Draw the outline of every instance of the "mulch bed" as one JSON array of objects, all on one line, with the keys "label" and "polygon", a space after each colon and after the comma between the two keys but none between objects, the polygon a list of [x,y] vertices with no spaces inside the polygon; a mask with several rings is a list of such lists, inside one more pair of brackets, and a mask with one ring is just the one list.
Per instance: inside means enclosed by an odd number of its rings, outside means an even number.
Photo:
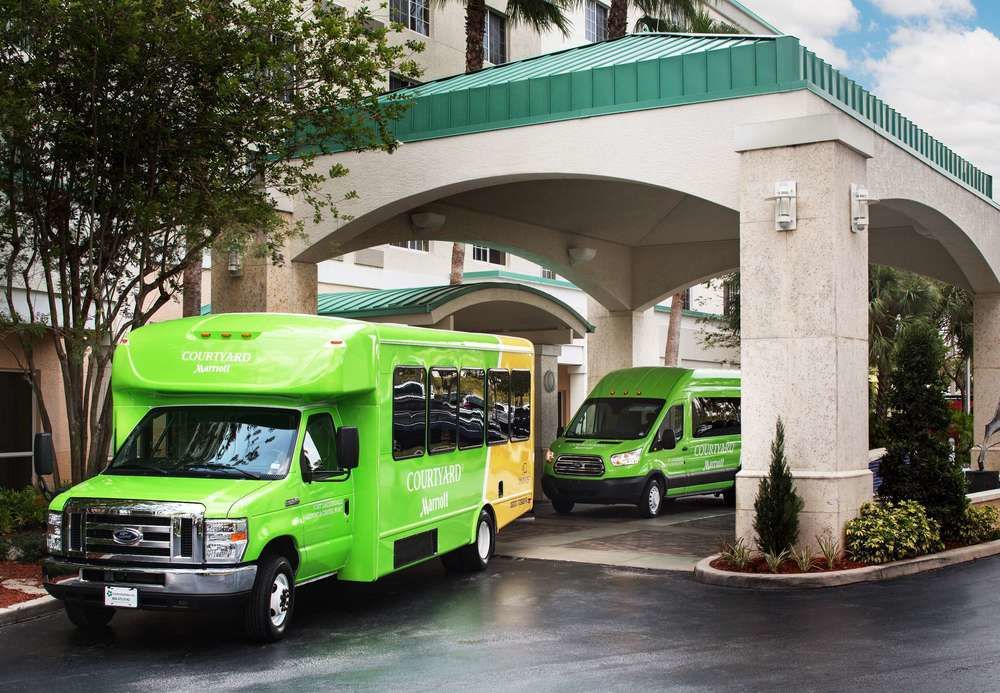
[{"label": "mulch bed", "polygon": [[[37,564],[21,563],[6,561],[0,561],[0,582],[11,579],[34,581],[41,585],[42,575],[41,566]],[[0,586],[0,608],[8,607],[21,602],[37,599],[40,595],[30,594]]]},{"label": "mulch bed", "polygon": [[[865,564],[844,558],[838,560],[832,569],[828,567],[824,558],[814,559],[811,569],[803,572],[793,560],[786,560],[780,567],[778,573],[783,574],[800,574],[804,572],[817,573],[839,571],[865,567]],[[726,561],[720,558],[714,560],[709,564],[713,568],[730,572],[743,573],[771,574],[771,572],[763,556],[757,555],[751,561],[751,565],[741,570],[736,568]]]}]

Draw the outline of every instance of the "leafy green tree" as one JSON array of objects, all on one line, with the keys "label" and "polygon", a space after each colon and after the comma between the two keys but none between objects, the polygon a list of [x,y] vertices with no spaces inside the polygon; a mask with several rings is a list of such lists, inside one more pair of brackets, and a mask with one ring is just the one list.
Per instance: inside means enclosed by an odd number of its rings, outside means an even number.
[{"label": "leafy green tree", "polygon": [[889,382],[889,416],[887,428],[887,454],[881,464],[882,484],[879,495],[892,501],[915,500],[926,508],[928,515],[941,523],[943,538],[955,537],[960,528],[967,504],[965,480],[959,460],[951,460],[947,434],[951,416],[944,396],[946,381],[943,371],[945,349],[937,325],[925,320],[914,320],[902,329]]},{"label": "leafy green tree", "polygon": [[785,435],[783,423],[779,417],[776,426],[776,432],[771,448],[771,461],[768,476],[761,480],[754,504],[755,515],[753,523],[759,549],[765,553],[777,555],[795,546],[798,538],[799,514],[803,506],[803,501],[795,491],[793,478],[789,469],[785,455]]},{"label": "leafy green tree", "polygon": [[[111,439],[109,367],[115,344],[131,329],[142,325],[178,291],[182,271],[215,244],[249,248],[280,262],[283,241],[301,231],[301,222],[287,224],[276,211],[269,190],[293,197],[316,218],[337,215],[337,202],[353,194],[344,183],[336,193],[323,192],[323,182],[347,175],[346,168],[314,169],[315,157],[333,146],[391,151],[397,144],[388,124],[405,109],[404,101],[379,99],[387,70],[416,77],[412,54],[420,44],[390,45],[388,30],[371,21],[369,11],[324,11],[309,0],[21,0],[0,4],[0,261],[6,332],[29,351],[39,336],[24,325],[43,325],[59,357],[69,429],[72,478],[76,482],[103,467]],[[44,393],[34,381],[36,396],[44,402]]]}]

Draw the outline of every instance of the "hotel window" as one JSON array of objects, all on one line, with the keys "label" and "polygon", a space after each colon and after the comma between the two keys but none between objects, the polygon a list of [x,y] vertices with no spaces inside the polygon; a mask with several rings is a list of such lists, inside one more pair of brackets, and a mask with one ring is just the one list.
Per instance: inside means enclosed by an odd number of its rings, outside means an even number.
[{"label": "hotel window", "polygon": [[411,240],[407,241],[390,243],[391,246],[422,252],[429,252],[429,245],[430,241],[426,240]]},{"label": "hotel window", "polygon": [[473,259],[477,261],[484,262],[497,265],[506,266],[507,263],[506,252],[500,251],[483,246],[473,245]]},{"label": "hotel window", "polygon": [[556,274],[552,269],[545,267],[541,267],[541,274],[542,278],[549,279],[556,279]]},{"label": "hotel window", "polygon": [[406,78],[393,72],[389,72],[389,91],[392,92],[412,87],[419,86],[420,82]]},{"label": "hotel window", "polygon": [[588,0],[586,4],[585,29],[585,36],[588,41],[595,42],[603,41],[607,39],[607,26],[608,6],[594,0]]},{"label": "hotel window", "polygon": [[429,0],[390,0],[390,21],[397,22],[418,33],[429,36]]},{"label": "hotel window", "polygon": [[682,310],[691,310],[691,292],[690,288],[682,291]]},{"label": "hotel window", "polygon": [[485,17],[484,38],[484,58],[489,62],[495,65],[507,63],[506,28],[506,16],[492,10],[488,10]]}]

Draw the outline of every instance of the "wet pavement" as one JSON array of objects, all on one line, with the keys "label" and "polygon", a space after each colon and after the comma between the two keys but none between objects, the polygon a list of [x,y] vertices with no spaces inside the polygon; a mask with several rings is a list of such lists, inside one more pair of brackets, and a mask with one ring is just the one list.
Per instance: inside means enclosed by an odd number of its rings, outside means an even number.
[{"label": "wet pavement", "polygon": [[272,646],[249,645],[238,634],[235,616],[215,613],[187,614],[119,613],[109,633],[91,638],[74,631],[62,613],[0,630],[0,690],[100,690],[104,691],[275,690],[496,690],[563,691],[665,689],[688,690],[811,690],[974,691],[997,690],[1000,671],[1000,558],[883,583],[803,592],[755,592],[704,586],[685,574],[602,567],[577,563],[497,559],[483,575],[451,577],[435,561],[369,586],[323,581],[302,589],[291,631],[285,640]]},{"label": "wet pavement", "polygon": [[578,505],[569,517],[557,514],[547,502],[536,505],[534,519],[519,520],[499,533],[497,545],[498,556],[566,561],[615,566],[691,572],[698,560],[717,552],[722,541],[732,541],[735,534],[735,513],[715,496],[696,496],[676,500],[666,505],[658,518],[643,519],[634,506],[617,505],[613,506]]}]

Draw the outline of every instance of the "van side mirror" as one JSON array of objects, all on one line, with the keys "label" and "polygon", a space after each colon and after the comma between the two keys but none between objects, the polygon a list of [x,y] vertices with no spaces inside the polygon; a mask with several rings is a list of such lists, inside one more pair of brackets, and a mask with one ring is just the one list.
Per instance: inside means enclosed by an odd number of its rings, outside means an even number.
[{"label": "van side mirror", "polygon": [[354,469],[358,467],[360,451],[358,429],[355,427],[341,427],[337,433],[337,458],[341,469]]},{"label": "van side mirror", "polygon": [[677,443],[676,437],[674,431],[670,428],[664,428],[660,433],[657,448],[664,450],[671,450],[675,448]]},{"label": "van side mirror", "polygon": [[54,469],[54,450],[51,433],[43,432],[35,433],[34,439],[33,452],[33,464],[36,476],[43,476],[52,474]]}]

